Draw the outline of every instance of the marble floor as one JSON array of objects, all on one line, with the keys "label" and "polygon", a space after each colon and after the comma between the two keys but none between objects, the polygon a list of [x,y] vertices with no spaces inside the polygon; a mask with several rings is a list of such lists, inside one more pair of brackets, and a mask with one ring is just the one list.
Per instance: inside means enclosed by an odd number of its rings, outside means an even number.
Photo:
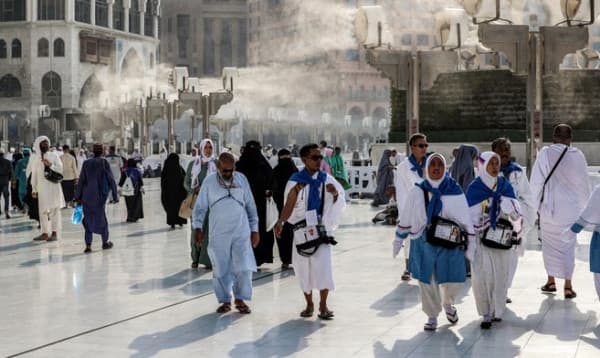
[{"label": "marble floor", "polygon": [[71,209],[63,209],[63,233],[56,243],[38,243],[31,240],[37,231],[31,222],[22,217],[0,219],[0,356],[55,357],[179,357],[194,355],[208,357],[392,357],[600,357],[600,327],[597,314],[600,309],[588,263],[590,234],[579,235],[574,285],[579,297],[571,301],[564,300],[562,294],[544,295],[538,291],[545,278],[539,244],[531,242],[519,268],[510,296],[512,300],[502,322],[489,331],[481,331],[469,282],[465,284],[457,303],[460,319],[457,325],[450,327],[440,315],[440,327],[436,333],[423,332],[426,317],[420,308],[419,291],[416,281],[400,282],[403,260],[391,258],[392,227],[371,224],[371,219],[376,212],[367,201],[353,201],[348,205],[345,217],[336,237],[339,243],[334,250],[334,271],[337,288],[330,296],[330,307],[337,314],[333,321],[299,318],[304,300],[292,271],[280,271],[278,260],[254,275],[254,297],[250,304],[254,313],[245,316],[235,312],[223,315],[215,314],[216,300],[211,291],[211,272],[189,269],[189,227],[170,231],[160,204],[158,182],[148,181],[145,199],[146,218],[138,223],[124,224],[124,203],[107,207],[114,250],[102,251],[97,237],[91,254],[83,254],[83,230],[70,223]]}]

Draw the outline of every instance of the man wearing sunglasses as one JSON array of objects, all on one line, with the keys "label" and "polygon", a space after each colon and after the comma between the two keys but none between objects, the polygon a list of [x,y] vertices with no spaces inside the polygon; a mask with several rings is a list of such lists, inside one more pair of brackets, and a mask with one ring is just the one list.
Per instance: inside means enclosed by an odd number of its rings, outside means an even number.
[{"label": "man wearing sunglasses", "polygon": [[[301,317],[311,317],[315,311],[312,296],[312,290],[318,290],[320,294],[319,312],[318,317],[324,320],[329,320],[333,318],[333,312],[328,309],[327,300],[329,291],[334,289],[332,269],[331,249],[330,244],[336,244],[331,236],[338,224],[345,206],[344,190],[335,178],[319,169],[323,158],[317,144],[308,144],[301,148],[300,154],[305,167],[301,172],[293,174],[287,184],[284,194],[285,204],[279,219],[275,227],[275,235],[280,238],[284,222],[289,222],[294,228],[294,242],[295,248],[292,254],[292,262],[295,274],[299,281],[306,303],[306,308],[300,313]],[[309,245],[310,249],[304,250]]]},{"label": "man wearing sunglasses", "polygon": [[243,174],[234,171],[235,159],[230,153],[222,153],[219,157],[217,164],[217,173],[211,174],[205,178],[197,199],[192,216],[192,226],[195,230],[197,244],[201,247],[204,236],[202,229],[208,211],[210,245],[207,249],[213,269],[213,282],[214,290],[220,305],[217,310],[218,313],[225,313],[231,310],[231,292],[233,291],[235,308],[242,314],[249,314],[251,311],[244,301],[252,298],[252,273],[256,271],[256,265],[253,250],[259,243],[257,210],[248,181]]},{"label": "man wearing sunglasses", "polygon": [[[424,176],[423,172],[427,156],[427,151],[428,145],[426,136],[421,133],[415,133],[409,138],[409,143],[411,154],[403,161],[399,164],[395,171],[394,181],[396,201],[399,213],[402,213],[408,193],[415,185],[423,180]],[[410,251],[416,248],[410,248],[411,243],[407,242],[404,245],[405,263],[406,267],[404,272],[401,277],[403,281],[408,281],[411,277],[411,268],[409,264]]]}]

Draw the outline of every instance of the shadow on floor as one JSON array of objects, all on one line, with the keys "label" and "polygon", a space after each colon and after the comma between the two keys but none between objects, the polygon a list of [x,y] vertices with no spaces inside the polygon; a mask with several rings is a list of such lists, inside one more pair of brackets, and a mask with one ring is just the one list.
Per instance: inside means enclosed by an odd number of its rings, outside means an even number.
[{"label": "shadow on floor", "polygon": [[[412,307],[420,303],[419,287],[415,285],[410,285],[404,282],[398,285],[391,291],[373,303],[369,308],[378,311],[378,316],[383,317],[391,317],[397,315],[402,310],[409,307]],[[413,282],[417,282],[414,279]]]},{"label": "shadow on floor", "polygon": [[151,357],[158,354],[163,350],[173,349],[206,339],[223,331],[243,316],[238,313],[233,313],[222,316],[216,313],[211,313],[199,317],[187,323],[172,328],[167,331],[153,333],[137,337],[130,343],[129,348],[137,351],[130,357],[137,358],[144,358]]},{"label": "shadow on floor", "polygon": [[187,284],[209,273],[208,271],[202,270],[185,269],[181,271],[162,278],[155,278],[131,285],[129,288],[134,291],[133,294],[142,294],[151,291],[174,288],[174,287]]},{"label": "shadow on floor", "polygon": [[280,358],[289,356],[299,352],[308,347],[307,337],[324,327],[326,325],[319,321],[298,319],[294,319],[283,323],[270,329],[261,337],[258,340],[239,343],[228,353],[231,358],[237,358],[253,356],[264,358]]},{"label": "shadow on floor", "polygon": [[163,228],[150,230],[135,232],[127,235],[127,237],[142,237],[151,235],[156,234],[164,233],[168,232],[173,231],[170,227],[165,227],[167,228]]},{"label": "shadow on floor", "polygon": [[6,252],[18,250],[23,248],[27,248],[39,245],[33,241],[29,241],[25,242],[17,243],[11,245],[1,246],[0,247],[0,252]]}]

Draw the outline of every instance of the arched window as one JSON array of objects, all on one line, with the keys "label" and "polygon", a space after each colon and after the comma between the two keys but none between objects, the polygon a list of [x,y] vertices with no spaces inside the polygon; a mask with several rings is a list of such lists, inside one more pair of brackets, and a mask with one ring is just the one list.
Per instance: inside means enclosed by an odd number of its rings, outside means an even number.
[{"label": "arched window", "polygon": [[7,46],[6,42],[2,39],[0,39],[0,59],[4,59],[7,58]]},{"label": "arched window", "polygon": [[21,58],[21,44],[20,40],[16,39],[15,38],[12,42],[11,53],[11,57],[14,58]]},{"label": "arched window", "polygon": [[57,73],[53,72],[48,72],[43,76],[42,81],[42,104],[48,105],[52,108],[61,108],[61,97],[62,93],[61,86],[61,78]]},{"label": "arched window", "polygon": [[38,40],[38,57],[48,57],[49,55],[49,42],[46,38],[42,38]]},{"label": "arched window", "polygon": [[64,57],[65,55],[65,45],[64,41],[60,38],[58,38],[54,40],[53,47],[53,56],[56,57]]},{"label": "arched window", "polygon": [[19,80],[11,74],[8,74],[0,79],[0,98],[15,97],[21,97],[21,86]]}]

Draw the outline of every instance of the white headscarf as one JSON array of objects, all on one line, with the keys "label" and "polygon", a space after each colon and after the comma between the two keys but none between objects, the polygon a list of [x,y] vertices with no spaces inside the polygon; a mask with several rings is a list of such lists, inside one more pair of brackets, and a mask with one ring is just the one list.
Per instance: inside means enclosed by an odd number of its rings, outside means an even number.
[{"label": "white headscarf", "polygon": [[497,176],[495,177],[491,176],[487,171],[487,168],[492,158],[497,158],[499,164],[500,162],[500,156],[494,152],[490,151],[485,152],[481,153],[478,159],[479,165],[479,170],[478,174],[481,179],[485,185],[489,188],[493,190],[497,182]]},{"label": "white headscarf", "polygon": [[425,164],[424,171],[424,175],[427,181],[431,184],[433,188],[438,188],[444,179],[445,178],[446,170],[444,169],[444,174],[441,178],[437,180],[433,180],[429,178],[428,171],[428,169],[431,163],[434,158],[439,158],[443,163],[444,167],[445,168],[446,168],[447,164],[445,159],[443,155],[438,153],[433,153],[428,156]]},{"label": "white headscarf", "polygon": [[[198,187],[199,183],[198,180],[198,176],[202,169],[202,164],[208,163],[208,171],[207,175],[216,172],[216,169],[214,153],[214,146],[212,140],[207,138],[202,140],[199,146],[199,152],[197,157],[195,158],[191,173],[192,175],[192,183],[191,187],[194,188]],[[213,149],[213,154],[207,158],[204,153],[204,149],[207,144],[210,144]]]},{"label": "white headscarf", "polygon": [[40,144],[44,141],[48,141],[48,147],[50,148],[51,143],[50,139],[46,136],[40,136],[35,139],[33,146],[32,147],[32,148],[34,152],[31,156],[30,161],[41,161],[42,157],[42,152],[40,148]]}]

